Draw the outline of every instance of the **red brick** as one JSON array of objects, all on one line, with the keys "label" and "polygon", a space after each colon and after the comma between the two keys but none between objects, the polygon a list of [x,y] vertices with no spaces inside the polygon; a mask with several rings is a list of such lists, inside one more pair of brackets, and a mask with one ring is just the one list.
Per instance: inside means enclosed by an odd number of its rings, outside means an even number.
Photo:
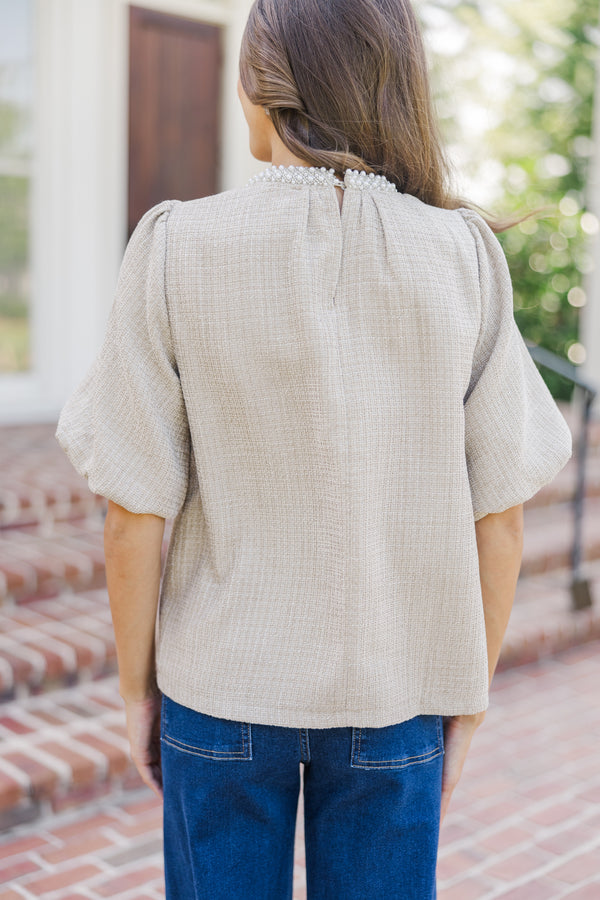
[{"label": "red brick", "polygon": [[[90,694],[91,699],[96,703],[111,710],[118,710],[124,713],[125,710],[124,703],[116,693],[113,699],[101,693],[95,694]],[[113,726],[110,728],[118,733],[118,726]]]},{"label": "red brick", "polygon": [[154,795],[149,795],[146,799],[124,804],[122,808],[124,812],[132,816],[136,816],[147,812],[156,810],[158,807],[162,807],[161,801]]},{"label": "red brick", "polygon": [[579,848],[593,838],[596,834],[593,828],[583,823],[576,826],[566,827],[558,833],[539,840],[537,844],[541,849],[549,851],[557,855],[562,856],[571,851]]},{"label": "red brick", "polygon": [[85,895],[78,893],[70,893],[67,895],[62,895],[60,900],[89,900],[89,895]]},{"label": "red brick", "polygon": [[46,874],[42,877],[27,882],[24,886],[28,891],[36,896],[41,896],[46,893],[79,884],[101,872],[98,867],[90,864],[85,864],[57,872],[50,875]]},{"label": "red brick", "polygon": [[581,813],[582,809],[582,804],[572,802],[566,802],[558,803],[536,813],[527,813],[527,818],[539,825],[550,826],[563,822],[571,817]]},{"label": "red brick", "polygon": [[[27,774],[30,779],[33,797],[41,799],[50,796],[57,786],[58,780],[58,774],[36,759],[32,756],[21,752],[15,752],[13,753],[5,754],[5,758],[19,769]],[[31,753],[35,755],[35,748],[31,748]]]},{"label": "red brick", "polygon": [[20,593],[26,588],[30,589],[35,588],[36,582],[36,573],[33,567],[23,563],[12,562],[7,560],[2,560],[0,563],[0,571],[4,576],[6,580],[6,587],[9,594],[16,593]]},{"label": "red brick", "polygon": [[493,825],[523,810],[523,804],[516,801],[508,800],[471,812],[472,817],[481,823]]},{"label": "red brick", "polygon": [[478,878],[470,877],[449,888],[439,888],[437,895],[439,900],[481,900],[489,890],[489,884]]},{"label": "red brick", "polygon": [[38,851],[39,855],[49,863],[54,864],[62,862],[100,850],[112,845],[114,842],[102,835],[88,830],[69,841],[66,845],[61,848],[49,847],[41,851]]},{"label": "red brick", "polygon": [[64,794],[56,795],[51,799],[52,809],[54,813],[58,813],[64,810],[86,805],[108,795],[113,790],[113,786],[110,781],[96,782],[93,782],[71,787]]},{"label": "red brick", "polygon": [[549,884],[545,884],[540,880],[536,880],[509,890],[501,895],[501,900],[554,900],[559,896],[553,886]]},{"label": "red brick", "polygon": [[33,728],[19,720],[9,715],[0,716],[0,725],[10,731],[17,735],[31,734],[34,730]]},{"label": "red brick", "polygon": [[44,644],[43,635],[37,640],[33,639],[27,640],[24,645],[42,655],[45,661],[45,678],[56,678],[63,675],[66,667],[62,657],[55,650]]},{"label": "red brick", "polygon": [[85,895],[77,893],[71,893],[65,896],[61,896],[61,900],[89,900],[89,895]]},{"label": "red brick", "polygon": [[47,710],[41,709],[33,709],[28,711],[30,715],[34,716],[42,722],[54,726],[63,726],[65,722],[64,718],[49,710]]},{"label": "red brick", "polygon": [[145,866],[144,868],[135,870],[124,875],[113,878],[100,884],[95,885],[94,891],[102,897],[111,897],[129,890],[146,885],[153,880],[162,877],[162,870],[154,866]]},{"label": "red brick", "polygon": [[594,883],[578,889],[568,894],[568,900],[597,900],[600,895],[600,878],[594,882]]},{"label": "red brick", "polygon": [[593,876],[597,876],[600,884],[600,847],[596,847],[594,850],[578,855],[557,868],[553,869],[551,873],[553,878],[575,885],[577,882],[584,881]]},{"label": "red brick", "polygon": [[480,862],[486,858],[486,854],[473,846],[446,854],[442,855],[438,860],[437,870],[438,876],[442,881],[453,878],[460,874],[467,875],[474,864]]},{"label": "red brick", "polygon": [[531,833],[517,826],[511,826],[500,831],[495,832],[479,840],[480,846],[489,850],[500,853],[523,842],[531,839]]},{"label": "red brick", "polygon": [[40,748],[68,764],[71,768],[73,784],[77,785],[87,783],[93,780],[96,775],[96,768],[94,763],[89,759],[74,751],[69,747],[54,741],[47,741],[39,744]]},{"label": "red brick", "polygon": [[[76,632],[66,631],[58,635],[52,634],[53,638],[58,639],[73,651],[76,657],[76,662],[77,668],[85,668],[91,666],[95,661],[95,656],[90,647],[85,643],[78,641]],[[43,633],[40,639],[43,641]]]},{"label": "red brick", "polygon": [[13,861],[9,860],[0,865],[0,884],[6,884],[10,882],[14,882],[17,878],[34,872],[39,870],[39,866],[28,858]]},{"label": "red brick", "polygon": [[84,814],[79,820],[74,823],[54,828],[48,828],[48,834],[53,837],[66,842],[79,835],[83,832],[91,829],[95,830],[107,826],[111,827],[120,822],[120,819],[115,816],[108,813],[101,813],[90,816]]},{"label": "red brick", "polygon": [[447,846],[456,841],[469,837],[475,832],[480,830],[480,824],[468,819],[464,819],[459,822],[451,822],[446,819],[442,824],[440,832],[440,846]]},{"label": "red brick", "polygon": [[111,744],[95,734],[78,734],[77,737],[78,742],[88,745],[93,748],[102,752],[108,760],[109,768],[109,774],[113,776],[121,774],[127,770],[132,764],[130,757],[113,744]]},{"label": "red brick", "polygon": [[26,796],[26,792],[22,786],[11,777],[0,771],[0,811],[12,808],[22,799]]},{"label": "red brick", "polygon": [[5,859],[32,850],[48,845],[48,841],[39,835],[36,834],[14,840],[8,842],[0,845],[0,859]]},{"label": "red brick", "polygon": [[507,881],[533,873],[545,863],[549,857],[549,854],[530,849],[521,851],[494,863],[485,869],[485,874]]},{"label": "red brick", "polygon": [[121,821],[113,826],[116,831],[125,837],[131,838],[154,831],[161,827],[163,818],[162,805],[154,811],[151,811],[141,816],[133,822],[126,823]]},{"label": "red brick", "polygon": [[95,715],[94,702],[86,695],[76,694],[69,699],[62,699],[58,705],[61,710],[65,710],[70,714],[82,719],[91,718]]},{"label": "red brick", "polygon": [[4,660],[8,663],[13,671],[14,683],[34,683],[40,679],[33,665],[29,662],[3,648],[2,652]]}]

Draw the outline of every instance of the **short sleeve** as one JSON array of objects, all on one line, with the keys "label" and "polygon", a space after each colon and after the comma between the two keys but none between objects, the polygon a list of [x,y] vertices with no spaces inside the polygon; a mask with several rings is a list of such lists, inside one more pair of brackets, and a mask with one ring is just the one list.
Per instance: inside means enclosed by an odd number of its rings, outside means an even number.
[{"label": "short sleeve", "polygon": [[471,378],[464,400],[466,458],[475,520],[525,502],[551,481],[566,464],[572,453],[571,432],[531,357],[514,318],[512,286],[507,262],[498,239],[479,214],[464,208],[461,212],[475,242],[478,261],[481,304],[480,330],[474,353]]},{"label": "short sleeve", "polygon": [[171,338],[165,287],[165,265],[168,218],[175,201],[164,201],[146,212],[131,236],[121,264],[116,291],[102,346],[93,364],[62,410],[55,436],[77,471],[85,477],[91,490],[138,514],[152,514],[166,518],[174,517],[182,506],[187,490],[189,454],[189,431],[182,391]]}]

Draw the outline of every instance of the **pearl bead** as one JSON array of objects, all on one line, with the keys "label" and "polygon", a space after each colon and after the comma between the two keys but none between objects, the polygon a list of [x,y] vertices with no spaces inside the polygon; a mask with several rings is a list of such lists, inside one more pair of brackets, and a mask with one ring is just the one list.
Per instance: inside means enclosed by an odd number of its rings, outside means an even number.
[{"label": "pearl bead", "polygon": [[336,177],[334,168],[295,166],[288,166],[278,165],[263,170],[249,180],[247,184],[258,182],[277,182],[329,186],[339,186],[345,189],[350,188],[361,190],[380,190],[392,192],[397,192],[396,185],[382,175],[378,175],[360,170],[346,169],[343,181]]}]

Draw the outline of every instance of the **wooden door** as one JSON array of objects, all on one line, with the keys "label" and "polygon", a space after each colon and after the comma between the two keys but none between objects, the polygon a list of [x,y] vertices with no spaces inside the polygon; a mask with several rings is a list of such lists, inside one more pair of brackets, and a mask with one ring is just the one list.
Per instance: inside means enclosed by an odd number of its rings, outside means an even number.
[{"label": "wooden door", "polygon": [[212,194],[219,190],[221,50],[221,28],[191,19],[133,6],[130,10],[129,144],[128,238],[143,214],[152,206],[165,199],[187,200]]}]

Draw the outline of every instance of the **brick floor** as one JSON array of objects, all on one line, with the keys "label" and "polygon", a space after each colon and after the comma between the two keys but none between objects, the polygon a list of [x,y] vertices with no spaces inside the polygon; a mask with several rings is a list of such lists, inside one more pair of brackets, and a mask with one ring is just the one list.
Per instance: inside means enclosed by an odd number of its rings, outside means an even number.
[{"label": "brick floor", "polygon": [[[600,893],[600,709],[597,698],[600,681],[600,645],[598,641],[565,651],[559,657],[498,673],[494,680],[491,702],[484,724],[477,733],[441,833],[438,872],[438,900],[598,900]],[[33,824],[19,826],[0,840],[0,900],[40,897],[55,900],[115,898],[119,900],[157,900],[163,896],[161,842],[161,804],[149,790],[114,793],[83,811],[70,810]],[[294,881],[294,900],[306,898],[301,804],[299,804]]]},{"label": "brick floor", "polygon": [[54,438],[55,424],[41,424],[39,425],[2,427],[2,440],[0,446],[0,527],[15,527],[31,524],[46,523],[89,515],[104,505],[104,501],[89,492],[86,481],[76,473]]},{"label": "brick floor", "polygon": [[55,598],[33,601],[1,610],[0,647],[4,657],[4,665],[0,667],[0,699],[9,700],[18,695],[32,694],[113,673],[116,668],[116,656],[107,590],[91,590],[77,593],[62,593]]},{"label": "brick floor", "polygon": [[58,811],[70,806],[79,806],[108,793],[120,784],[142,784],[130,761],[125,733],[123,705],[118,694],[118,679],[113,676],[77,686],[31,697],[0,705],[0,829],[43,815],[49,810]]},{"label": "brick floor", "polygon": [[519,579],[513,608],[502,648],[497,671],[551,656],[567,648],[600,638],[600,560],[585,564],[584,573],[589,580],[595,603],[591,609],[572,612],[570,592],[571,570],[559,570]]}]

